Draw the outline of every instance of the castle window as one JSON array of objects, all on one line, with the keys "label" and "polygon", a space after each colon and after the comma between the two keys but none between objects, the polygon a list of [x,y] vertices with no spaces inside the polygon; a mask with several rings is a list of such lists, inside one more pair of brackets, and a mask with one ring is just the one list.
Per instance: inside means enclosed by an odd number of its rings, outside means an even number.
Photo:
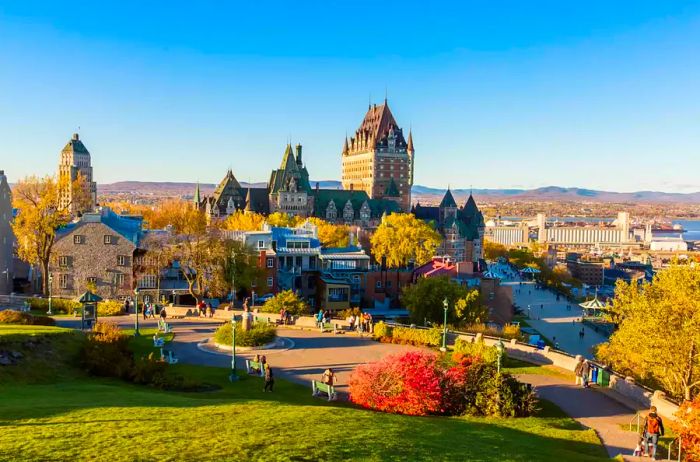
[{"label": "castle window", "polygon": [[117,258],[117,265],[120,266],[128,266],[128,257],[123,255],[118,255]]},{"label": "castle window", "polygon": [[109,235],[104,235],[103,240],[104,238],[104,244],[108,245],[114,243],[113,240],[113,236]]},{"label": "castle window", "polygon": [[69,267],[70,265],[70,257],[68,256],[59,256],[58,262],[60,267]]},{"label": "castle window", "polygon": [[[156,287],[155,280],[155,275],[145,275],[139,283],[139,287],[144,288],[152,288]],[[116,286],[123,286],[125,281],[125,275],[122,273],[113,273],[113,284]],[[150,277],[152,279],[152,283],[151,281]]]},{"label": "castle window", "polygon": [[61,289],[68,289],[70,284],[69,275],[65,274],[61,274],[59,277],[59,285]]},{"label": "castle window", "polygon": [[84,244],[85,242],[85,236],[81,235],[74,235],[73,238],[74,244]]}]

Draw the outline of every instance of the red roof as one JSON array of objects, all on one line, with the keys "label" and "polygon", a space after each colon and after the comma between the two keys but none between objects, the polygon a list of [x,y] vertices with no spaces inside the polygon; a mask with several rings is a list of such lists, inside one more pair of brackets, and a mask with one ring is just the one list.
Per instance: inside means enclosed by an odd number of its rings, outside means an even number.
[{"label": "red roof", "polygon": [[414,275],[417,276],[430,277],[448,275],[457,275],[457,268],[456,264],[449,260],[441,257],[434,257],[431,261],[419,267],[414,270]]}]

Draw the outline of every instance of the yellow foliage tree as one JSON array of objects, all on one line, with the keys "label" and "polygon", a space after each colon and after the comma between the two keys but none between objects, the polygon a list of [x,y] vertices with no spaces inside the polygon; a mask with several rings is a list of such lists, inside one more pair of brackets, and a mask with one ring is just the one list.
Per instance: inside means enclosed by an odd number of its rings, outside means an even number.
[{"label": "yellow foliage tree", "polygon": [[267,217],[267,222],[270,226],[279,227],[295,227],[303,223],[305,219],[299,216],[291,215],[281,212],[274,212]]},{"label": "yellow foliage tree", "polygon": [[228,230],[245,231],[254,231],[261,230],[266,218],[262,215],[257,213],[251,212],[236,211],[235,213],[228,216],[224,221],[221,228]]},{"label": "yellow foliage tree", "polygon": [[426,223],[418,219],[412,214],[395,213],[385,217],[371,238],[372,251],[375,259],[380,262],[384,257],[388,267],[395,268],[404,267],[412,261],[419,265],[424,264],[432,258],[442,239],[439,233]]},{"label": "yellow foliage tree", "polygon": [[618,328],[607,343],[598,348],[597,355],[600,360],[609,364],[616,370],[632,375],[653,386],[659,386],[672,396],[689,400],[698,394],[700,387],[700,267],[687,265],[674,265],[656,274],[652,283],[644,283],[640,288],[635,281],[629,284],[619,281],[616,287],[615,294],[609,317],[611,321],[618,323]]},{"label": "yellow foliage tree", "polygon": [[312,217],[307,220],[309,221],[318,227],[318,234],[321,244],[325,247],[345,247],[352,244],[349,239],[350,228],[346,225],[330,223],[320,218]]},{"label": "yellow foliage tree", "polygon": [[60,201],[60,194],[64,181],[57,182],[54,178],[49,176],[42,178],[32,176],[19,181],[13,191],[13,207],[18,208],[18,216],[13,220],[12,228],[17,240],[19,257],[28,263],[40,265],[42,273],[42,289],[44,294],[48,293],[48,270],[57,229],[70,221],[70,204]]}]

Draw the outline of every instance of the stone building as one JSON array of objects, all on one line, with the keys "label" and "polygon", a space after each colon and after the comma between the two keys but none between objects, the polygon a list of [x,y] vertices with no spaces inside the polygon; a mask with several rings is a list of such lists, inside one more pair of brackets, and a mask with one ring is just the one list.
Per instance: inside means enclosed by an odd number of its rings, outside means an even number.
[{"label": "stone building", "polygon": [[309,174],[302,160],[302,148],[301,144],[296,144],[296,156],[292,151],[291,144],[287,144],[279,170],[272,171],[268,185],[269,195],[269,209],[270,213],[280,212],[303,217],[310,216],[313,209],[313,199],[309,182]]},{"label": "stone building", "polygon": [[11,226],[13,216],[12,199],[12,193],[6,177],[3,170],[0,170],[0,294],[10,294],[13,290],[13,275],[14,277],[13,264],[14,236]]},{"label": "stone building", "polygon": [[268,197],[268,188],[243,188],[235,177],[231,169],[229,169],[223,179],[217,186],[212,196],[201,197],[199,186],[198,184],[196,188],[193,201],[195,207],[206,212],[207,216],[211,218],[223,218],[238,211],[254,211],[258,213],[269,214]]},{"label": "stone building", "polygon": [[342,151],[342,182],[344,190],[360,190],[366,192],[370,199],[389,199],[395,201],[403,212],[411,208],[411,189],[413,182],[415,152],[411,132],[405,140],[403,132],[393,117],[386,100],[380,105],[370,105],[363,121],[353,137],[345,139]]},{"label": "stone building", "polygon": [[417,204],[410,210],[417,218],[435,223],[436,228],[444,238],[437,251],[439,255],[448,257],[455,263],[469,262],[473,264],[473,271],[481,271],[485,264],[483,260],[483,239],[485,228],[483,216],[479,210],[471,193],[464,206],[458,207],[456,202],[449,188],[438,207],[428,207]]},{"label": "stone building", "polygon": [[[61,202],[64,207],[70,204],[70,209],[71,213],[76,213],[93,210],[96,204],[96,184],[93,180],[93,170],[91,166],[91,157],[89,152],[79,138],[78,134],[74,133],[69,141],[61,151],[58,172],[59,172],[59,178],[62,182],[63,189],[61,193]],[[73,182],[77,179],[80,174],[86,181],[84,194],[89,198],[86,210],[78,210],[74,203],[74,192],[71,186]]]},{"label": "stone building", "polygon": [[52,277],[52,294],[60,296],[75,296],[85,291],[88,283],[95,284],[97,293],[104,298],[115,298],[129,296],[134,288],[134,259],[143,235],[142,226],[142,217],[118,215],[105,206],[93,212],[85,213],[77,220],[60,229],[57,233],[50,270]]}]

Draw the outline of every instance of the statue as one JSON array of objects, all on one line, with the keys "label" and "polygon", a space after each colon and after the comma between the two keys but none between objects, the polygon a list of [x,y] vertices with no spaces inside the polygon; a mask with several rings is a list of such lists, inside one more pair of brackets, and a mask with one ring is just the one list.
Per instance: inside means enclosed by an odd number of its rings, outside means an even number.
[{"label": "statue", "polygon": [[242,326],[242,330],[245,332],[250,331],[252,326],[252,316],[249,310],[248,303],[249,299],[250,298],[246,297],[243,304]]}]

